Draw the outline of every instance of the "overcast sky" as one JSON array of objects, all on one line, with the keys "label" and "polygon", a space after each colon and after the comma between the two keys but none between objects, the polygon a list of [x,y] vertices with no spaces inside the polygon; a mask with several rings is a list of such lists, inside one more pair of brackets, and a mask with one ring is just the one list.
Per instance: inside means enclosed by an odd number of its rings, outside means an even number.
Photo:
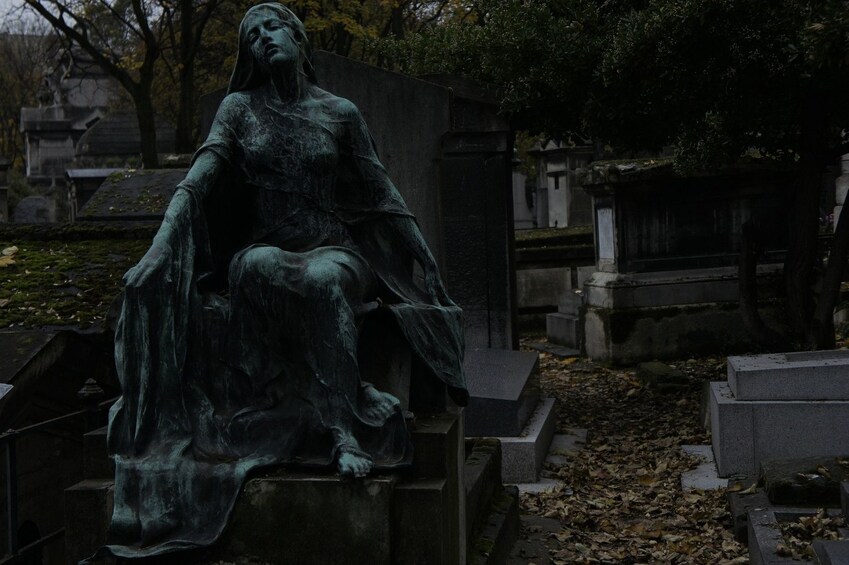
[{"label": "overcast sky", "polygon": [[[10,23],[7,20],[11,11],[15,14],[11,17],[17,18],[21,12],[13,9],[18,8],[24,4],[24,0],[0,0],[0,19],[2,22],[1,28],[5,28]],[[32,20],[36,19],[34,15],[28,13],[27,17]]]}]

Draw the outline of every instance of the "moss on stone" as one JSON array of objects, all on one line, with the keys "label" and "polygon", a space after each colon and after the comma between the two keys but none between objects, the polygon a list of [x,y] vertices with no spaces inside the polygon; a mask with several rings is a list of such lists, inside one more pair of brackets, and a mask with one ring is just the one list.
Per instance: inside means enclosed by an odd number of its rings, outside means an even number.
[{"label": "moss on stone", "polygon": [[18,251],[14,257],[15,263],[0,269],[0,328],[35,328],[59,326],[77,326],[84,329],[103,322],[111,303],[121,290],[123,274],[138,261],[150,245],[150,239],[93,239],[73,241],[59,240],[38,241],[0,240],[0,249],[17,245]]}]

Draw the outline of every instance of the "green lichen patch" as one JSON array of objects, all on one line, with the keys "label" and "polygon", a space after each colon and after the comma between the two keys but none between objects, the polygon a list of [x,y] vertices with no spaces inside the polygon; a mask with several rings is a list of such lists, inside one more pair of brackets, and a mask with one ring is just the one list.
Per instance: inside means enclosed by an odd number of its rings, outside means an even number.
[{"label": "green lichen patch", "polygon": [[38,328],[48,326],[77,326],[84,329],[103,321],[111,303],[121,290],[123,274],[139,260],[151,243],[146,239],[122,239],[66,241],[0,241],[0,249],[14,246],[19,247],[12,264],[0,268],[0,328]]}]

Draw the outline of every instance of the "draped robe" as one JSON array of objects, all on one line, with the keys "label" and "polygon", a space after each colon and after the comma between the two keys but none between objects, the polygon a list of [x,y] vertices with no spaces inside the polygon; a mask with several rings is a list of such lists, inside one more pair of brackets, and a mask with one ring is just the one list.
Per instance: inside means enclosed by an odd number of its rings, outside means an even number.
[{"label": "draped robe", "polygon": [[[384,332],[400,334],[425,377],[443,384],[458,405],[468,400],[462,371],[463,337],[462,314],[458,307],[437,305],[414,283],[411,249],[397,237],[397,225],[415,221],[379,161],[364,123],[354,104],[313,87],[310,107],[302,112],[286,109],[254,91],[230,93],[221,104],[210,135],[198,153],[213,152],[226,164],[226,174],[213,186],[180,186],[164,220],[176,234],[168,263],[142,285],[128,286],[116,334],[116,365],[123,395],[110,411],[108,445],[116,466],[115,504],[108,551],[120,557],[143,557],[211,545],[224,529],[244,479],[254,469],[280,464],[331,465],[336,454],[331,429],[334,418],[348,421],[362,451],[374,460],[376,469],[391,469],[410,464],[413,449],[400,411],[379,422],[363,414],[362,382],[332,403],[325,391],[333,375],[320,374],[327,351],[320,336],[307,336],[298,321],[309,315],[333,329],[332,307],[310,312],[299,311],[295,300],[303,284],[300,274],[317,256],[333,258],[349,281],[370,281],[372,296],[362,296],[361,308],[348,296],[359,325],[372,318]],[[261,265],[262,277],[247,255],[282,257]]]}]

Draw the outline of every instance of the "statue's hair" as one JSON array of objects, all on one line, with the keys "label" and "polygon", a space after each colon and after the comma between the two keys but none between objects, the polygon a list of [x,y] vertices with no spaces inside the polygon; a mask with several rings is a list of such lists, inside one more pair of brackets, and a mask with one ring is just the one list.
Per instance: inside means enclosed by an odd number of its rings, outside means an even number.
[{"label": "statue's hair", "polygon": [[302,67],[301,71],[311,83],[316,85],[317,81],[311,59],[311,49],[303,23],[291,10],[279,3],[270,2],[253,6],[246,12],[239,29],[239,42],[237,58],[231,77],[228,89],[228,93],[253,89],[268,81],[267,73],[261,68],[255,59],[247,39],[247,20],[249,15],[260,10],[270,10],[291,21],[294,25],[302,62]]}]

